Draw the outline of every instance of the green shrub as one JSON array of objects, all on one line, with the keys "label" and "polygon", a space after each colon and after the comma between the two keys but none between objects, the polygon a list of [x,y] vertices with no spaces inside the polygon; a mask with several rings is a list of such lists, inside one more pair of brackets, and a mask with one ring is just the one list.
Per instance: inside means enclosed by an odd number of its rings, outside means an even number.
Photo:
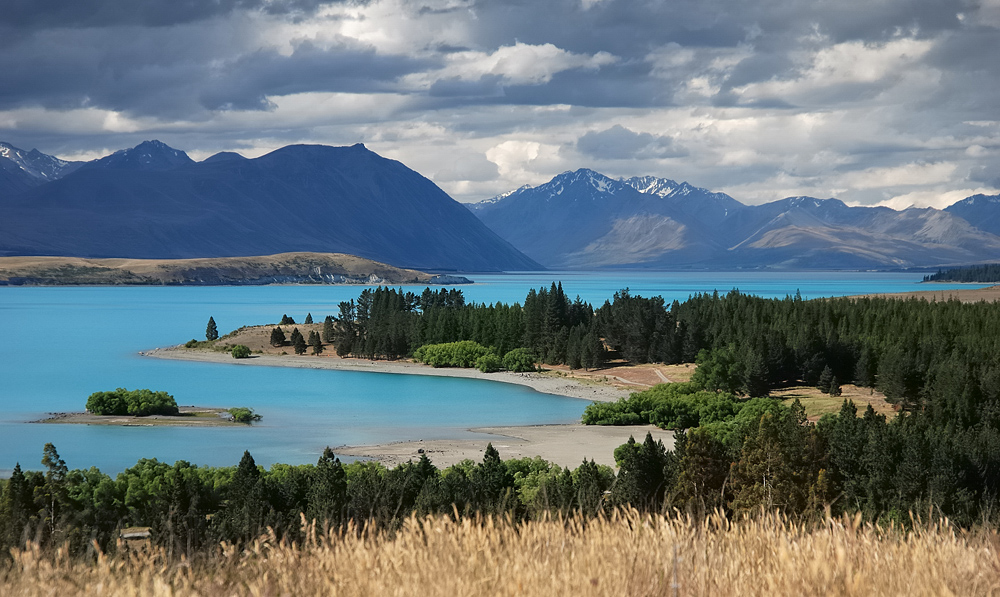
[{"label": "green shrub", "polygon": [[749,402],[738,400],[732,393],[704,391],[697,383],[670,383],[660,384],[642,392],[638,392],[612,403],[594,403],[586,407],[582,419],[583,424],[616,425],[653,424],[665,429],[684,429],[719,422],[732,421]]},{"label": "green shrub", "polygon": [[434,367],[451,367],[470,368],[476,366],[479,358],[490,353],[489,349],[474,341],[461,341],[448,343],[423,345],[414,352],[414,359]]},{"label": "green shrub", "polygon": [[527,348],[516,348],[506,353],[503,358],[503,367],[509,371],[520,372],[535,371],[535,357]]},{"label": "green shrub", "polygon": [[235,346],[231,349],[231,353],[232,357],[236,359],[240,359],[249,358],[251,355],[251,351],[249,347],[240,344]]},{"label": "green shrub", "polygon": [[475,365],[478,370],[484,373],[491,373],[500,371],[503,365],[502,358],[493,353],[487,353],[487,354],[480,356],[476,361]]},{"label": "green shrub", "polygon": [[142,389],[130,391],[124,388],[119,388],[112,392],[95,392],[87,399],[86,408],[89,412],[98,415],[121,415],[144,416],[156,414],[165,415],[177,415],[179,411],[175,399],[165,392],[160,391],[154,392],[148,389]]},{"label": "green shrub", "polygon": [[235,422],[247,424],[261,420],[262,416],[254,412],[253,409],[245,407],[236,407],[228,409],[229,414],[232,416],[232,420]]}]

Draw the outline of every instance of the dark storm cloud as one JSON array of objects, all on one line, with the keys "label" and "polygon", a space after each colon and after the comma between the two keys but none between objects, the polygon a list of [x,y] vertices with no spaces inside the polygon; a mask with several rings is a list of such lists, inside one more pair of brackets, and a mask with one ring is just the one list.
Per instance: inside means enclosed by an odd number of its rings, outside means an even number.
[{"label": "dark storm cloud", "polygon": [[[35,105],[59,110],[92,106],[140,115],[198,120],[207,117],[204,110],[227,109],[262,110],[272,106],[266,97],[311,91],[368,92],[385,89],[387,82],[407,73],[423,70],[432,65],[428,60],[397,56],[380,56],[368,48],[347,47],[319,48],[308,42],[300,42],[288,57],[272,49],[241,53],[237,45],[239,32],[216,37],[208,24],[188,26],[180,36],[173,30],[121,28],[115,40],[95,29],[37,36],[19,46],[33,58],[29,61],[17,53],[0,53],[0,110]],[[128,45],[128,52],[115,51],[122,42]]]},{"label": "dark storm cloud", "polygon": [[[322,51],[301,43],[290,58],[267,48],[241,47],[241,39],[227,39],[227,17],[245,11],[289,16],[313,14],[327,0],[78,0],[12,0],[0,12],[0,26],[19,32],[0,56],[0,109],[32,105],[59,109],[90,106],[170,119],[185,113],[196,120],[203,109],[261,110],[272,106],[270,96],[313,91],[377,92],[390,91],[413,92],[392,84],[403,75],[432,69],[462,47],[433,42],[420,59],[346,46]],[[492,73],[476,78],[443,76],[430,82],[421,106],[446,108],[464,105],[514,104],[636,108],[678,105],[674,94],[684,83],[708,68],[719,52],[751,44],[755,50],[718,79],[719,92],[712,104],[781,108],[789,105],[779,98],[759,98],[748,104],[731,93],[733,88],[780,77],[792,71],[791,51],[802,48],[802,39],[816,32],[834,39],[881,40],[905,28],[926,35],[958,26],[955,1],[893,0],[874,4],[846,0],[835,5],[795,0],[768,3],[734,2],[719,0],[604,0],[585,9],[578,0],[524,1],[484,0],[444,9],[471,29],[471,39],[486,53],[515,43],[549,45],[580,55],[608,52],[618,60],[599,69],[565,69],[541,84],[513,84]],[[693,52],[690,62],[654,73],[650,55],[670,46]],[[847,99],[868,97],[879,92],[878,85],[835,90]],[[941,50],[940,62],[954,61],[966,51],[958,40],[952,49]],[[413,8],[416,15],[441,13],[439,7]]]},{"label": "dark storm cloud", "polygon": [[221,109],[251,110],[269,108],[268,96],[277,96],[308,92],[335,92],[366,93],[392,90],[388,83],[405,74],[419,71],[430,67],[430,61],[398,56],[380,57],[372,50],[339,49],[329,50],[319,48],[310,43],[299,44],[291,56],[285,56],[273,51],[262,51],[242,57],[226,67],[206,85],[201,96],[201,104],[210,110]]},{"label": "dark storm cloud", "polygon": [[130,25],[161,27],[189,23],[226,15],[239,10],[260,10],[272,14],[312,14],[322,5],[346,2],[358,4],[358,0],[69,0],[5,0],[0,11],[0,28],[8,27],[21,32],[32,29],[57,28],[88,28]]},{"label": "dark storm cloud", "polygon": [[683,151],[676,147],[672,138],[668,136],[654,135],[650,133],[638,133],[620,125],[615,125],[609,129],[597,132],[593,131],[586,133],[577,140],[577,149],[584,154],[600,159],[622,160],[679,157],[685,155]]}]

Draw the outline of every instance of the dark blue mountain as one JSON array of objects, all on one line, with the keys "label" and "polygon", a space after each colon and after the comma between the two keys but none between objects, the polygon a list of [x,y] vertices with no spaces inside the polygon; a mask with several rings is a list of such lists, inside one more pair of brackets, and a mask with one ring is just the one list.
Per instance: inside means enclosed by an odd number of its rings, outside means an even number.
[{"label": "dark blue mountain", "polygon": [[402,267],[421,269],[476,271],[531,270],[541,267],[512,247],[430,181],[397,161],[383,158],[363,147],[288,146],[253,160],[224,155],[198,164],[183,153],[154,140],[95,161],[67,176],[1,200],[0,254],[102,257],[169,258],[245,256],[300,251],[348,253]]},{"label": "dark blue mountain", "polygon": [[946,208],[945,211],[962,218],[981,230],[996,235],[1000,235],[1000,195],[989,195],[977,194],[959,201]]}]

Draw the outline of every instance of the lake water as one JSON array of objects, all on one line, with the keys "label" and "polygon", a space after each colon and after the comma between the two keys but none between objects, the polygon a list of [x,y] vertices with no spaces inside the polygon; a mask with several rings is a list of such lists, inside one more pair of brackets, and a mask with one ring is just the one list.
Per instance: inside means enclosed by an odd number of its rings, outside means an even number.
[{"label": "lake water", "polygon": [[[0,475],[6,475],[17,461],[26,469],[39,469],[43,444],[53,442],[70,468],[96,467],[112,475],[145,458],[220,466],[237,464],[244,450],[250,450],[259,464],[315,462],[324,447],[450,437],[478,437],[466,431],[469,427],[572,422],[578,420],[587,402],[541,394],[523,387],[487,381],[353,372],[257,367],[171,361],[140,357],[137,351],[179,344],[191,338],[203,338],[208,316],[213,316],[222,334],[242,325],[273,323],[286,313],[300,322],[309,311],[316,320],[337,312],[338,302],[358,297],[362,286],[267,286],[263,287],[0,287],[0,326],[7,338],[0,346]],[[560,281],[570,298],[578,295],[597,306],[627,285],[633,294],[682,300],[695,293],[738,289],[756,295],[781,297],[798,292],[807,298],[919,289],[920,274],[837,272],[830,273],[746,272],[550,272],[470,276],[478,283],[461,288],[470,302],[521,302],[528,290]],[[261,423],[249,428],[161,428],[30,424],[50,412],[82,410],[89,393],[120,387],[168,391],[183,405],[250,406],[265,417]]]}]

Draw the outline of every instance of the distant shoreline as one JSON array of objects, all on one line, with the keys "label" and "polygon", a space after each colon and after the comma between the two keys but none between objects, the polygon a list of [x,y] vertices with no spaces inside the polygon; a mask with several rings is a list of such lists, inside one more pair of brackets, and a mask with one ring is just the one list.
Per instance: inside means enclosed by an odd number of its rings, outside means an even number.
[{"label": "distant shoreline", "polygon": [[845,298],[892,298],[899,299],[920,298],[926,300],[940,301],[957,300],[964,303],[987,302],[994,302],[1000,300],[1000,284],[981,288],[965,288],[915,291],[894,293],[877,293],[847,297]]},{"label": "distant shoreline", "polygon": [[457,275],[435,274],[397,267],[347,254],[297,252],[259,256],[180,259],[87,258],[43,256],[0,256],[0,286],[253,286],[286,284],[307,285],[367,285],[392,284],[462,285],[472,283],[469,279]]}]

